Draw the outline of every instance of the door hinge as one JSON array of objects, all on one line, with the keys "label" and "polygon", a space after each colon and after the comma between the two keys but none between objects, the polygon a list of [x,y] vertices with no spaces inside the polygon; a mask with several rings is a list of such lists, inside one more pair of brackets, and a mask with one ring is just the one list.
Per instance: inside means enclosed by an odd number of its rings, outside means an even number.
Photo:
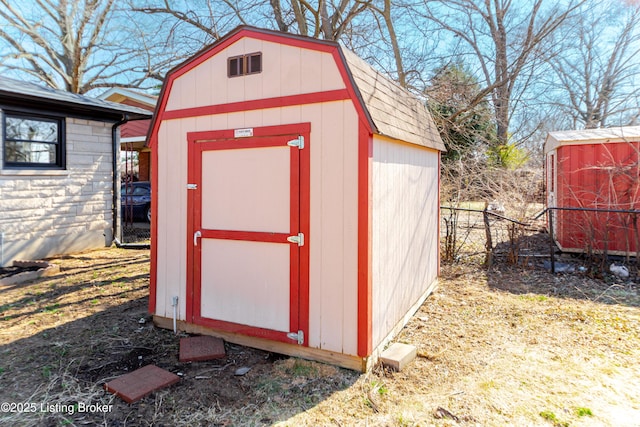
[{"label": "door hinge", "polygon": [[287,145],[291,147],[298,147],[299,149],[303,149],[304,147],[304,136],[300,135],[298,138],[291,140],[287,142]]},{"label": "door hinge", "polygon": [[198,186],[197,184],[189,183],[187,185],[187,189],[190,190],[197,190]]},{"label": "door hinge", "polygon": [[297,243],[298,246],[304,246],[304,235],[303,233],[299,233],[296,235],[287,237],[287,241],[291,243]]},{"label": "door hinge", "polygon": [[299,345],[305,344],[304,343],[304,333],[301,329],[297,332],[298,333],[294,332],[287,333],[287,338],[291,339],[292,340],[296,340]]}]

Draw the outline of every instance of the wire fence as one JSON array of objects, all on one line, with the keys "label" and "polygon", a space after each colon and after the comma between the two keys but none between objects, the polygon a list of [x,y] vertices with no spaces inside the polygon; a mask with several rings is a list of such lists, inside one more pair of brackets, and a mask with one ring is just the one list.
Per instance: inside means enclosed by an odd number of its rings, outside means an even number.
[{"label": "wire fence", "polygon": [[639,221],[640,211],[624,209],[607,209],[568,207],[548,207],[533,215],[521,220],[510,218],[495,210],[441,206],[441,258],[444,263],[453,263],[468,260],[479,261],[489,268],[496,263],[506,263],[514,265],[541,265],[553,272],[582,271],[595,273],[613,272],[615,266],[623,266],[621,278],[637,278],[640,266],[637,254],[640,243]]},{"label": "wire fence", "polygon": [[150,238],[150,224],[143,222],[132,222],[130,223],[124,223],[121,228],[122,232],[121,241],[123,243],[142,243],[149,242]]}]

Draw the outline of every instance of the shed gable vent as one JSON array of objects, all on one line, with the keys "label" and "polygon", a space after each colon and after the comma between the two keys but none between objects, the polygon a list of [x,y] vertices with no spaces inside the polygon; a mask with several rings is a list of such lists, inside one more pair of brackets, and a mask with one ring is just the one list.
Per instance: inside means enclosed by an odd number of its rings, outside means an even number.
[{"label": "shed gable vent", "polygon": [[235,77],[244,75],[260,73],[262,70],[262,56],[261,52],[259,52],[238,56],[228,58],[228,77]]}]

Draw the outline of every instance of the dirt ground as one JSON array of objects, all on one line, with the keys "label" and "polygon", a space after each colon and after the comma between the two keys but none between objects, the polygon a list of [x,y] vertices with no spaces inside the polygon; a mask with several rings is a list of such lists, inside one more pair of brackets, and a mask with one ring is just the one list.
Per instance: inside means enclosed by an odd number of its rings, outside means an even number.
[{"label": "dirt ground", "polygon": [[[112,248],[51,260],[62,267],[59,275],[0,289],[0,425],[213,426],[508,426],[640,426],[640,296],[635,283],[617,281],[610,275],[598,281],[579,274],[553,276],[545,270],[498,267],[489,272],[473,264],[444,266],[439,286],[396,339],[417,346],[419,356],[405,371],[396,374],[377,367],[367,375],[226,343],[227,358],[214,361],[186,363],[178,362],[178,338],[170,331],[154,328],[147,310],[149,251]],[[104,382],[151,362],[180,376],[180,382],[130,405],[102,390]],[[238,367],[252,368],[244,376],[233,375]]]}]

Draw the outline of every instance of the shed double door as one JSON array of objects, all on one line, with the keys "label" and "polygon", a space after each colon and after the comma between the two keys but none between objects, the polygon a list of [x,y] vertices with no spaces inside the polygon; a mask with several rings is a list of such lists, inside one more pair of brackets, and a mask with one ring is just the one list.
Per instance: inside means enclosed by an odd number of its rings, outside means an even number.
[{"label": "shed double door", "polygon": [[297,134],[214,139],[208,138],[201,139],[191,138],[189,154],[190,158],[189,187],[192,245],[192,277],[191,316],[194,323],[225,331],[291,343],[305,344],[308,320],[308,287],[305,275],[308,253],[305,247],[305,230],[308,223],[308,209],[303,209],[301,201],[301,187],[308,179],[308,171],[301,174],[301,158],[303,151],[295,145],[302,138]]}]

